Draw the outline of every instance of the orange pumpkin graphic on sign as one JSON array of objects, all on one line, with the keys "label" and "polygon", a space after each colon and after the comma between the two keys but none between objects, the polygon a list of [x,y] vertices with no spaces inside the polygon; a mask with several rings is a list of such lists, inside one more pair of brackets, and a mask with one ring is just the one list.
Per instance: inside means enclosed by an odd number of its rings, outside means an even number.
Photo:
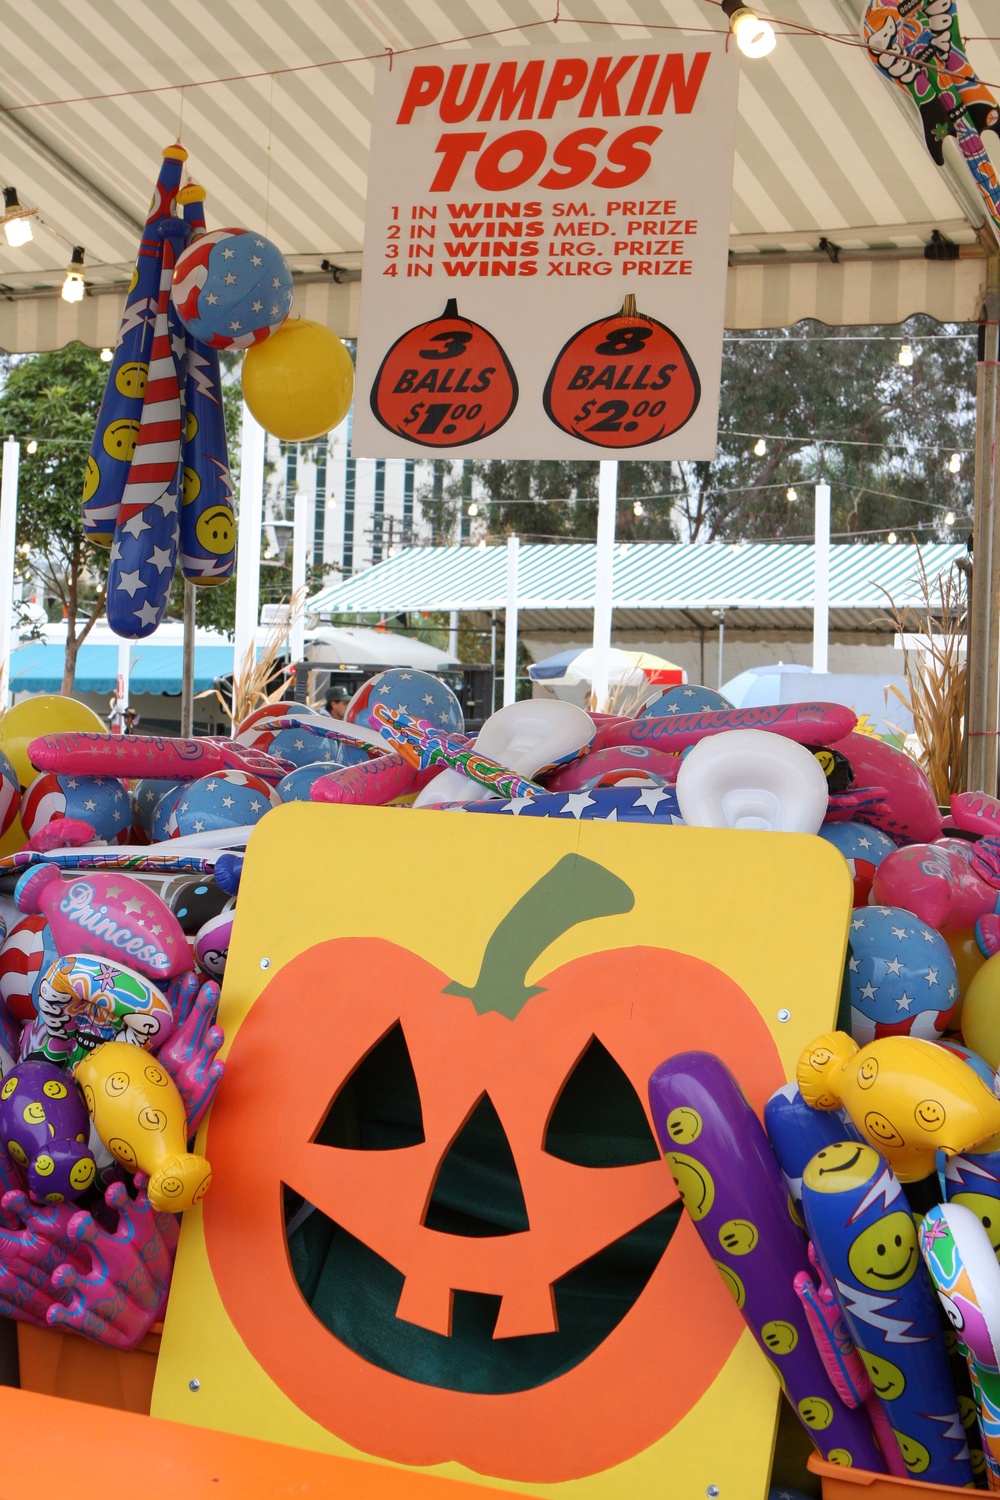
[{"label": "orange pumpkin graphic on sign", "polygon": [[397,944],[365,936],[324,941],[286,964],[260,995],[235,1038],[207,1137],[217,1181],[205,1204],[205,1234],[212,1276],[234,1325],[254,1358],[300,1410],[362,1452],[417,1466],[457,1460],[478,1472],[537,1484],[599,1473],[648,1448],[697,1405],[734,1350],[743,1326],[681,1206],[652,1134],[645,1082],[666,1053],[711,1047],[726,1056],[754,1097],[765,1097],[782,1074],[766,1024],[736,983],[711,964],[683,953],[641,946],[590,953],[526,983],[526,974],[546,947],[574,924],[630,911],[634,892],[617,875],[583,856],[567,855],[531,886],[501,920],[487,943],[477,982],[463,985]]},{"label": "orange pumpkin graphic on sign", "polygon": [[514,370],[498,341],[482,326],[459,315],[456,299],[450,298],[441,316],[409,329],[392,345],[382,362],[371,391],[370,406],[377,420],[390,431],[425,447],[448,448],[480,440],[497,431],[510,417],[518,400],[518,385]]},{"label": "orange pumpkin graphic on sign", "polygon": [[666,325],[637,311],[635,297],[629,294],[618,314],[586,325],[565,344],[554,363],[543,393],[544,410],[557,427],[581,440],[608,449],[631,448],[658,441],[679,430],[695,413],[701,394],[698,372],[681,340]]}]

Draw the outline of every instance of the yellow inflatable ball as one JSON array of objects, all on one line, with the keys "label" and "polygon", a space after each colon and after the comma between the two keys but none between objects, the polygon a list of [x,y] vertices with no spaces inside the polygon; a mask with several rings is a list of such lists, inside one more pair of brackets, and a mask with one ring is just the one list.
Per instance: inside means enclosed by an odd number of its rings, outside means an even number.
[{"label": "yellow inflatable ball", "polygon": [[[972,981],[987,960],[975,940],[975,932],[973,927],[951,931],[945,931],[941,935],[946,941],[955,961],[959,983],[959,996],[965,997]],[[950,1023],[950,1030],[961,1030],[962,998]]]},{"label": "yellow inflatable ball", "polygon": [[264,429],[282,441],[306,441],[325,434],[342,422],[350,407],[354,389],[354,365],[343,341],[327,327],[307,319],[288,318],[272,336],[246,350],[242,368],[242,391],[249,410]]},{"label": "yellow inflatable ball", "polygon": [[962,1032],[967,1046],[980,1055],[996,1070],[1000,1064],[1000,952],[985,960],[972,979],[965,996],[962,1008]]},{"label": "yellow inflatable ball", "polygon": [[67,732],[107,732],[107,726],[94,711],[79,701],[58,695],[40,695],[25,700],[8,710],[0,720],[0,748],[13,764],[22,788],[26,789],[37,773],[28,758],[27,749],[31,741],[44,735]]}]

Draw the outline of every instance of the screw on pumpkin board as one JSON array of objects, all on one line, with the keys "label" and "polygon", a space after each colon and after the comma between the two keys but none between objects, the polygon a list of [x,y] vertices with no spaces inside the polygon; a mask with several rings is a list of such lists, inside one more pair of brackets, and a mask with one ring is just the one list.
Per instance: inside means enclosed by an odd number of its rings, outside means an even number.
[{"label": "screw on pumpkin board", "polygon": [[478,1014],[497,1011],[513,1020],[532,996],[543,991],[544,986],[528,986],[523,982],[529,968],[556,939],[578,923],[631,911],[636,903],[633,891],[624,881],[599,864],[580,855],[571,854],[564,857],[524,893],[496,927],[486,946],[478,980],[471,987],[452,982],[442,992],[470,998]]}]

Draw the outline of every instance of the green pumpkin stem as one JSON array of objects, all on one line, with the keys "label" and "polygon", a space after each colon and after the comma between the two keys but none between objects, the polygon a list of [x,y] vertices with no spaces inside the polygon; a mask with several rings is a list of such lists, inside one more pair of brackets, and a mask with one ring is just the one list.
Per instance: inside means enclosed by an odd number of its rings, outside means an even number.
[{"label": "green pumpkin stem", "polygon": [[572,854],[565,856],[523,895],[496,927],[486,946],[478,980],[472,987],[453,982],[442,993],[469,997],[478,1013],[497,1011],[513,1020],[530,997],[543,991],[543,986],[527,986],[524,979],[530,967],[553,941],[578,923],[629,912],[635,904],[634,892],[624,881],[599,864],[580,855]]}]

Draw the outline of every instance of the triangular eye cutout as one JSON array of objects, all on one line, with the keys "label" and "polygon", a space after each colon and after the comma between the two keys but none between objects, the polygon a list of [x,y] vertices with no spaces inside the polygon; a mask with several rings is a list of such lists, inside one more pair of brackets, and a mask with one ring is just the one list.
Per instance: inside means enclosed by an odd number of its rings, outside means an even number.
[{"label": "triangular eye cutout", "polygon": [[511,1147],[496,1110],[488,1094],[484,1094],[449,1147],[440,1165],[424,1220],[425,1227],[444,1233],[469,1237],[498,1236],[527,1231],[529,1224],[522,1191]]},{"label": "triangular eye cutout", "polygon": [[660,1154],[638,1095],[622,1068],[598,1039],[593,1036],[564,1085],[549,1120],[544,1146],[546,1153],[576,1165],[591,1167],[613,1167],[659,1160]]},{"label": "triangular eye cutout", "polygon": [[424,1136],[420,1098],[411,1059],[401,1025],[397,1021],[364,1057],[334,1098],[314,1139],[315,1144],[362,1150],[390,1150],[421,1144]]}]

